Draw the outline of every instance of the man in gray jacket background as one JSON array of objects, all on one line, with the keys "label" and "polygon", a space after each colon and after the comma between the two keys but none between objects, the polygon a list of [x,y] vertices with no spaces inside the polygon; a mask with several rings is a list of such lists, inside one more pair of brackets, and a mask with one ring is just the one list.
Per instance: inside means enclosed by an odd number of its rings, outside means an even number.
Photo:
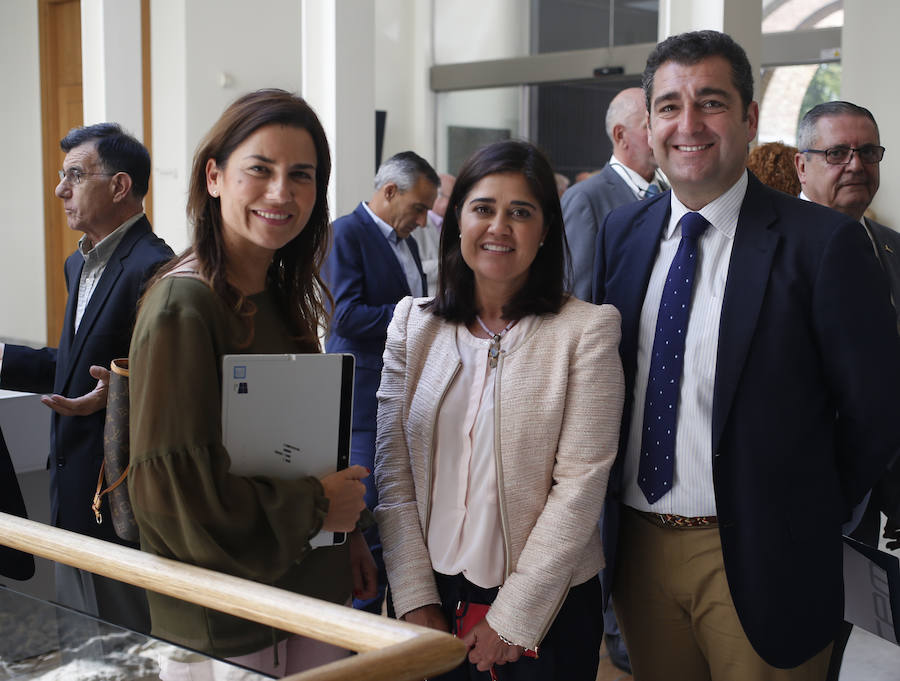
[{"label": "man in gray jacket background", "polygon": [[597,173],[567,190],[562,198],[562,208],[573,273],[572,292],[580,299],[590,301],[595,242],[598,229],[609,212],[617,207],[655,194],[665,189],[656,178],[657,166],[647,140],[646,106],[642,89],[636,87],[623,90],[610,102],[606,117],[606,130],[613,147],[613,153],[608,163]]}]

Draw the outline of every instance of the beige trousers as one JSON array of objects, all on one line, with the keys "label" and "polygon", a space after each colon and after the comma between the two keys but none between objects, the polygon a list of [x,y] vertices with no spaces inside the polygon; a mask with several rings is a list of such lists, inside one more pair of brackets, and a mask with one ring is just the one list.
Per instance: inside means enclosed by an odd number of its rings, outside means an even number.
[{"label": "beige trousers", "polygon": [[800,666],[787,670],[771,667],[754,651],[741,626],[727,585],[718,528],[676,528],[660,527],[633,510],[624,507],[619,539],[616,580],[613,589],[614,608],[630,655],[635,681],[825,681],[831,645]]}]

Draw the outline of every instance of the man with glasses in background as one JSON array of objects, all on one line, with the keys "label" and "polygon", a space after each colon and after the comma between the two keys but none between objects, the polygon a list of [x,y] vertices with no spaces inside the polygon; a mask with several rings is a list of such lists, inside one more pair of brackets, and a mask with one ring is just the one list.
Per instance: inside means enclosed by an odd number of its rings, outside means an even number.
[{"label": "man with glasses in background", "polygon": [[[164,241],[154,235],[143,211],[143,200],[148,190],[151,157],[143,145],[112,122],[72,129],[59,143],[66,154],[55,193],[63,202],[69,228],[83,232],[76,251],[64,263],[68,296],[59,347],[37,349],[0,343],[0,388],[43,393],[42,402],[52,410],[49,461],[52,524],[63,529],[139,548],[120,540],[114,532],[107,499],[101,509],[105,522],[98,524],[91,507],[103,454],[103,438],[109,365],[113,358],[127,357],[138,300],[150,275],[174,254]],[[58,563],[55,572],[57,600],[63,604],[137,631],[150,632],[149,613],[144,590]]]},{"label": "man with glasses in background", "polygon": [[[900,234],[864,215],[879,188],[880,165],[886,149],[881,145],[877,123],[869,110],[849,102],[837,101],[818,105],[806,113],[799,124],[798,147],[801,151],[795,155],[795,164],[802,188],[800,197],[832,208],[860,222],[873,246],[874,252],[890,281],[891,292],[900,327]],[[850,536],[871,546],[877,546],[882,512],[888,516],[884,534],[890,548],[900,547],[900,463],[895,462],[854,515],[859,524],[845,527]],[[829,681],[837,681],[843,654],[853,625],[845,622],[835,642],[828,677]]]}]

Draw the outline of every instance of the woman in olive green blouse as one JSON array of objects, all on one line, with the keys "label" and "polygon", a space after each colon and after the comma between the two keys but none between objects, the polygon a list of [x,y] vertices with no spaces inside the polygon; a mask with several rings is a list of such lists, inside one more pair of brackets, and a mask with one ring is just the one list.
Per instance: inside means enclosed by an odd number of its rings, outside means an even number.
[{"label": "woman in olive green blouse", "polygon": [[[245,95],[230,106],[201,143],[194,158],[187,212],[194,229],[193,245],[160,271],[143,299],[131,346],[131,462],[129,490],[145,551],[344,604],[354,591],[374,596],[374,564],[359,531],[352,532],[347,545],[310,550],[309,539],[320,530],[353,531],[363,507],[365,469],[358,466],[319,479],[308,477],[290,480],[232,475],[221,435],[221,363],[224,354],[319,352],[318,328],[325,318],[319,270],[330,238],[326,194],[330,171],[328,143],[315,113],[302,99],[279,90],[265,90]],[[153,634],[215,656],[230,658],[280,676],[347,653],[329,646],[150,592]]]}]

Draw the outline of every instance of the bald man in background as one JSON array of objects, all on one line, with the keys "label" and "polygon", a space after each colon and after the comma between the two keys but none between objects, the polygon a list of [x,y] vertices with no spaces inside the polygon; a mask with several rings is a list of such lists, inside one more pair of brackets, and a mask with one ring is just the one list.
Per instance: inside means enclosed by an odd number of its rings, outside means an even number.
[{"label": "bald man in background", "polygon": [[606,130],[613,147],[613,153],[609,161],[599,172],[569,188],[562,197],[562,208],[573,273],[572,292],[577,298],[590,301],[595,245],[598,230],[609,212],[615,208],[656,194],[667,188],[656,176],[657,166],[647,140],[646,106],[642,89],[636,87],[623,90],[610,102],[606,117]]}]

